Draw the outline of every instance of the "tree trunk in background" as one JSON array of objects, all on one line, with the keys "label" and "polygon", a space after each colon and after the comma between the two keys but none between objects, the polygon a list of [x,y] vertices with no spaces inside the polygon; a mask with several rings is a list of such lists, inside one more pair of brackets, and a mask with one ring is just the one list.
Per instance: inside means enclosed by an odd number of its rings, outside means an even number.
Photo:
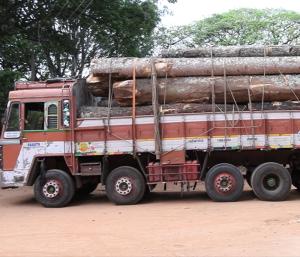
[{"label": "tree trunk in background", "polygon": [[36,58],[34,50],[32,50],[31,54],[30,69],[30,80],[33,81],[37,81],[37,71],[36,62]]}]

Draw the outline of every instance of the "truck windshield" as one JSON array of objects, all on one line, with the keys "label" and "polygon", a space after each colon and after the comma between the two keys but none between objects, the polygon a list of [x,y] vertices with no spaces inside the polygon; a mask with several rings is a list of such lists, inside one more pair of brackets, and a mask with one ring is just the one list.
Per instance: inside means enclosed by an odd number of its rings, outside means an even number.
[{"label": "truck windshield", "polygon": [[18,131],[20,130],[19,125],[19,119],[20,115],[19,110],[19,103],[12,103],[11,108],[10,114],[7,125],[6,130],[7,131]]}]

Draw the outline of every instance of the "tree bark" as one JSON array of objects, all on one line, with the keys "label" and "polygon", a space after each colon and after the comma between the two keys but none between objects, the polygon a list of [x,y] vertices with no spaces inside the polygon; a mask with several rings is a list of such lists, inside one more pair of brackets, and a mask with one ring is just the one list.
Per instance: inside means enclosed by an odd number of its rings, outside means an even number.
[{"label": "tree bark", "polygon": [[[273,76],[239,76],[219,77],[190,77],[176,78],[158,79],[158,84],[159,102],[168,104],[175,103],[212,103],[213,99],[213,91],[215,96],[215,103],[224,103],[224,94],[228,103],[249,103],[249,94],[252,102],[269,101],[281,101],[296,100],[300,99],[300,75],[285,75]],[[114,98],[117,103],[122,106],[131,106],[132,92],[132,80],[125,80],[127,81],[118,82],[113,85]],[[152,103],[152,85],[150,79],[136,79],[136,105],[146,105]]]},{"label": "tree bark", "polygon": [[201,76],[207,76],[216,75],[223,76],[224,74],[229,75],[235,75],[239,76],[244,75],[280,74],[295,74],[300,73],[300,57],[233,57],[223,58],[216,58],[106,58],[94,59],[91,64],[91,73],[95,76],[102,78],[107,78],[108,74],[112,74],[112,78],[121,80],[128,78],[128,79],[132,78],[134,67],[136,70],[136,78],[149,78],[151,75],[151,61],[155,62],[155,66],[158,77],[178,77]]},{"label": "tree bark", "polygon": [[[222,112],[226,109],[224,104],[218,105],[213,106],[212,104],[197,104],[193,103],[189,104],[179,103],[177,104],[172,104],[162,105],[160,112],[163,114],[193,113],[213,112],[213,110],[216,112]],[[288,102],[268,102],[263,104],[261,103],[252,103],[252,111],[270,110],[300,110],[300,102],[286,101]],[[82,106],[79,112],[81,118],[104,118],[108,116],[108,107],[98,107]],[[125,116],[132,116],[132,107],[112,107],[110,111],[110,117]],[[244,105],[240,105],[228,104],[226,107],[227,112],[249,111],[249,104]],[[136,115],[153,115],[153,106],[140,106],[136,108]]]},{"label": "tree bark", "polygon": [[[109,75],[100,77],[93,74],[91,74],[87,77],[86,82],[86,84],[89,89],[92,93],[92,94],[96,96],[100,96],[107,97],[109,89]],[[112,81],[111,83],[113,83]]]},{"label": "tree bark", "polygon": [[300,46],[291,46],[287,45],[277,46],[252,46],[224,46],[208,48],[192,48],[184,49],[166,50],[161,53],[160,57],[165,58],[182,58],[209,57],[207,58],[214,57],[262,57],[267,56],[271,57],[288,56],[300,56]]}]

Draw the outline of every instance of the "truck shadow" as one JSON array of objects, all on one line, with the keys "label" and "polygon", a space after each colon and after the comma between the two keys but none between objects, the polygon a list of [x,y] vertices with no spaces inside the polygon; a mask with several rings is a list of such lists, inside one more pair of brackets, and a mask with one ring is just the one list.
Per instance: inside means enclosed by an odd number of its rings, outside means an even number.
[{"label": "truck shadow", "polygon": [[[157,202],[184,202],[182,201],[199,203],[204,202],[213,202],[204,191],[196,192],[184,192],[183,194],[180,192],[152,192],[143,199],[139,204],[147,205],[148,204],[153,204]],[[85,196],[76,196],[68,206],[73,207],[82,205],[111,204],[103,191],[98,190],[93,193],[89,195]],[[11,198],[9,202],[6,202],[6,205],[10,206],[21,207],[25,205],[35,207],[41,207],[41,205],[35,200],[33,196],[27,196],[22,197],[18,197],[15,201]],[[254,200],[258,200],[254,194],[252,190],[249,189],[244,191],[242,196],[238,202],[250,201]],[[300,192],[294,189],[293,189],[290,194],[286,201],[300,201]]]},{"label": "truck shadow", "polygon": [[[195,201],[200,202],[205,202],[212,201],[206,193],[206,192],[201,191],[199,192],[182,192],[184,193],[178,192],[153,192],[149,195],[143,199],[143,203],[161,202],[174,201],[187,201],[191,202]],[[255,196],[252,191],[245,191],[239,201],[244,201],[251,200],[255,198]]]},{"label": "truck shadow", "polygon": [[[153,204],[157,202],[184,202],[182,201],[199,203],[204,202],[212,202],[208,195],[203,191],[197,192],[184,192],[183,194],[180,192],[152,192],[148,195],[144,197],[144,198],[139,204],[147,205],[148,204]],[[99,204],[111,204],[104,192],[97,191],[92,194],[84,197],[78,197],[73,200],[71,204],[73,206],[82,205]],[[258,200],[257,198],[251,189],[249,189],[244,191],[241,197],[238,202],[243,202],[247,201]],[[300,201],[300,194],[297,190],[293,189],[290,194],[286,201]],[[231,203],[226,203],[229,204]]]}]

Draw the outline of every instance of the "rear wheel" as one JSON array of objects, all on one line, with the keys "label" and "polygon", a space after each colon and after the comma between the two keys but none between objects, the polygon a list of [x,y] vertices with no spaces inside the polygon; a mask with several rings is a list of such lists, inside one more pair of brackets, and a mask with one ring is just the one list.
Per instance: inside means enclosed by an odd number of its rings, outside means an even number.
[{"label": "rear wheel", "polygon": [[61,170],[54,169],[46,172],[44,179],[40,176],[37,179],[34,186],[34,194],[37,201],[46,207],[62,207],[67,205],[72,199],[74,195],[75,191],[75,187],[74,182],[69,174]]},{"label": "rear wheel", "polygon": [[281,201],[287,198],[291,188],[291,177],[289,171],[281,165],[277,163],[272,162],[268,162],[260,165],[255,169],[252,175],[251,180],[252,188],[255,194],[259,199],[267,201]]},{"label": "rear wheel", "polygon": [[239,169],[232,165],[227,163],[222,163],[212,167],[208,172],[205,181],[206,192],[212,200],[217,201],[224,202],[235,201],[239,199],[243,191],[244,179]]},{"label": "rear wheel", "polygon": [[110,200],[116,204],[121,205],[126,205],[135,204],[139,202],[143,198],[145,191],[146,186],[145,184],[145,180],[141,173],[137,169],[127,166],[123,166],[117,168],[110,172],[107,178],[106,183],[106,190],[107,196]]}]

